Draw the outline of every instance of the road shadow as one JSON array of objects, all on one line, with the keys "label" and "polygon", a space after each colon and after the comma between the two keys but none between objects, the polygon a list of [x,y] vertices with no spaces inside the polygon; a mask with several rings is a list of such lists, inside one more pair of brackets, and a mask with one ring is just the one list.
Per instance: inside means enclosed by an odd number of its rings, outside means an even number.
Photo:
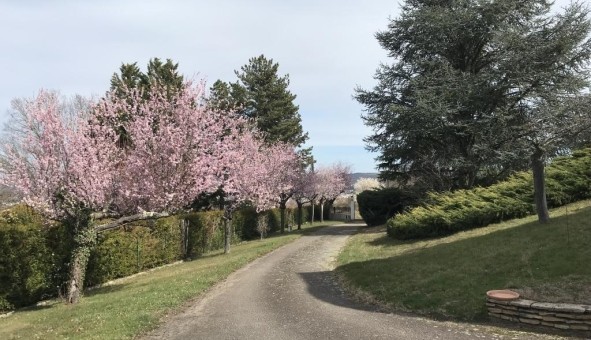
[{"label": "road shadow", "polygon": [[345,291],[338,281],[336,275],[333,271],[321,271],[317,272],[311,272],[299,273],[299,274],[307,285],[307,290],[313,297],[337,306],[365,311],[380,312],[383,311],[377,306],[359,303],[348,297]]},{"label": "road shadow", "polygon": [[345,224],[347,225],[327,226],[315,231],[303,234],[303,236],[330,236],[351,235],[357,232],[359,225],[355,224]]}]

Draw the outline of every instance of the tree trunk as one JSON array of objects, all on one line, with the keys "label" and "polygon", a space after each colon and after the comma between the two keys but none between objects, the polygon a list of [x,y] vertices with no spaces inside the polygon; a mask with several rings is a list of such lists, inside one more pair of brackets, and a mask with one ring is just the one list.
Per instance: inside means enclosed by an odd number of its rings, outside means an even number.
[{"label": "tree trunk", "polygon": [[89,215],[80,214],[82,216],[78,216],[74,222],[74,248],[69,267],[69,273],[66,298],[68,303],[73,304],[78,303],[83,294],[85,274],[91,250],[96,241],[96,230],[93,229],[90,223]]},{"label": "tree trunk", "polygon": [[329,216],[328,218],[330,221],[331,217],[330,213],[332,210],[334,214],[333,207],[335,199],[330,199],[332,200],[327,200],[326,203],[326,207],[328,208]]},{"label": "tree trunk", "polygon": [[322,199],[319,201],[320,209],[320,222],[323,223],[324,221],[324,199]]},{"label": "tree trunk", "polygon": [[531,162],[533,174],[534,196],[535,204],[539,222],[542,223],[547,223],[550,219],[548,210],[547,203],[545,188],[544,158],[544,154],[542,150],[537,148],[531,158]]},{"label": "tree trunk", "polygon": [[82,295],[85,272],[86,266],[89,259],[84,255],[84,251],[81,249],[74,250],[70,264],[69,273],[69,277],[67,289],[67,303],[74,304],[78,303]]},{"label": "tree trunk", "polygon": [[92,222],[96,219],[107,217],[115,217],[111,215],[99,212],[91,213],[84,211],[77,211],[72,219],[68,220],[73,229],[74,239],[74,244],[69,267],[69,272],[66,295],[67,302],[73,304],[78,303],[83,294],[85,276],[90,253],[96,242],[97,233],[100,232],[117,228],[127,223],[135,221],[150,219],[156,219],[169,216],[168,212],[148,212],[144,211],[138,214],[120,218],[102,225],[94,226]]},{"label": "tree trunk", "polygon": [[298,201],[297,200],[298,212],[298,220],[297,218],[298,228],[296,229],[301,230],[303,210],[303,203]]},{"label": "tree trunk", "polygon": [[281,233],[283,234],[285,230],[285,226],[286,218],[285,214],[286,212],[286,202],[282,200],[280,203],[280,219]]},{"label": "tree trunk", "polygon": [[314,222],[315,206],[315,202],[313,199],[311,202],[311,215],[310,222],[312,226]]},{"label": "tree trunk", "polygon": [[226,208],[224,214],[223,221],[224,219],[224,231],[225,235],[224,242],[224,253],[227,254],[230,252],[230,248],[232,232],[232,223],[231,225],[232,217],[232,211],[230,208]]}]

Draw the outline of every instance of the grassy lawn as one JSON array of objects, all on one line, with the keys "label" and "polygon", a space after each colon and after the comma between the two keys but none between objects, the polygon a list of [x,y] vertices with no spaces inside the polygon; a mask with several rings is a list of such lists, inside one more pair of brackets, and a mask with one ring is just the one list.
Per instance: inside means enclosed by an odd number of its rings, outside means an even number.
[{"label": "grassy lawn", "polygon": [[486,318],[485,295],[486,290],[507,288],[518,289],[528,298],[558,302],[575,302],[591,304],[591,215],[591,201],[582,201],[551,211],[552,221],[545,225],[538,224],[535,216],[514,220],[437,239],[406,241],[399,241],[386,237],[385,228],[365,229],[350,239],[346,247],[339,257],[337,270],[350,288],[361,296],[380,303],[392,309],[402,310],[439,317],[449,317],[462,320],[482,320]]},{"label": "grassy lawn", "polygon": [[[111,285],[89,291],[78,305],[67,305],[59,300],[49,301],[46,305],[22,309],[7,317],[0,319],[0,339],[51,339],[56,338],[113,339],[130,338],[156,327],[161,317],[176,310],[189,300],[198,296],[215,284],[226,278],[229,274],[257,258],[300,237],[304,233],[320,228],[320,223],[315,223],[314,227],[307,225],[303,226],[304,230],[273,236],[262,241],[257,240],[234,245],[228,256],[219,251],[214,252],[195,260],[157,269],[147,273],[120,280]],[[322,225],[329,225],[337,222],[326,222]]]}]

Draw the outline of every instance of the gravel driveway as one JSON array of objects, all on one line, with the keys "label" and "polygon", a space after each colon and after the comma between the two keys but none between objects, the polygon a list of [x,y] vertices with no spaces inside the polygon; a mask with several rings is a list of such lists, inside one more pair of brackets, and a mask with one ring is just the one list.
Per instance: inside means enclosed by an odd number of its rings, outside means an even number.
[{"label": "gravel driveway", "polygon": [[334,258],[345,244],[347,237],[353,233],[359,225],[348,224],[324,228],[315,233],[307,235],[255,261],[234,273],[224,282],[218,285],[184,311],[168,318],[161,327],[146,335],[144,339],[479,339],[539,339],[547,337],[541,335],[510,331],[494,327],[435,321],[419,317],[379,312],[370,306],[361,305],[347,298],[334,279],[331,271]]}]

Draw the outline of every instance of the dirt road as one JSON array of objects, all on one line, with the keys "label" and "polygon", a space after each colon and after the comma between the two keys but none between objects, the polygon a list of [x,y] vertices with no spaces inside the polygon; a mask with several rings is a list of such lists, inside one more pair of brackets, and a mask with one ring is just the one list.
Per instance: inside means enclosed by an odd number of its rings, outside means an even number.
[{"label": "dirt road", "polygon": [[357,225],[350,224],[325,228],[316,233],[305,236],[259,259],[233,274],[223,283],[217,286],[182,313],[169,318],[163,326],[147,335],[145,339],[478,339],[539,339],[545,336],[503,330],[491,327],[435,321],[417,317],[379,312],[370,306],[361,305],[347,298],[334,279],[331,271],[334,258],[345,243],[348,236],[355,232]]}]

